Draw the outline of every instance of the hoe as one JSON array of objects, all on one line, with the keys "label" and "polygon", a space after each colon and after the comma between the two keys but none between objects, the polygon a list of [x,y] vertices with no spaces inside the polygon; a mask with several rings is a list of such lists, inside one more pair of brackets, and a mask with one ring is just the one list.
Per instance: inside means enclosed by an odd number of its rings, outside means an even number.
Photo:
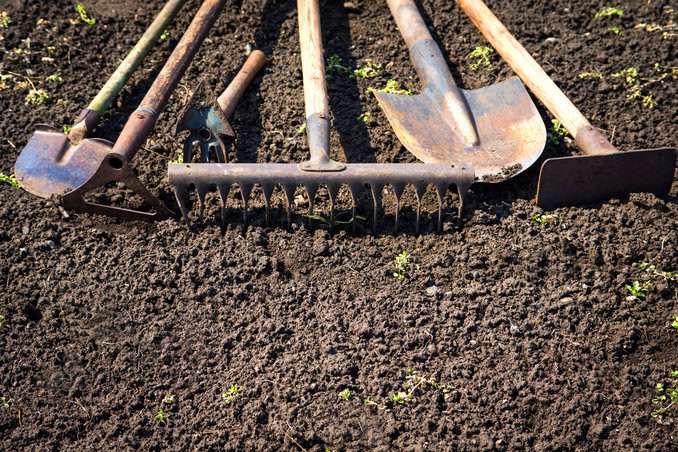
[{"label": "hoe", "polygon": [[[233,184],[238,186],[243,204],[245,222],[251,192],[256,185],[262,189],[268,223],[270,200],[276,186],[281,186],[286,197],[288,224],[291,216],[293,196],[298,185],[305,188],[311,213],[316,192],[321,184],[327,187],[330,199],[330,225],[334,224],[334,206],[340,187],[347,186],[351,194],[354,227],[358,195],[369,185],[373,203],[373,231],[376,233],[384,186],[390,185],[395,196],[395,229],[398,230],[400,199],[407,185],[414,186],[417,201],[416,227],[419,231],[421,202],[427,186],[434,186],[438,199],[438,231],[442,226],[443,198],[449,186],[455,185],[460,198],[458,217],[461,221],[466,192],[478,177],[495,176],[505,171],[507,166],[527,167],[540,155],[545,141],[544,124],[521,83],[517,80],[476,93],[462,93],[454,85],[441,53],[432,40],[412,2],[389,2],[398,21],[413,21],[405,29],[411,28],[412,57],[425,82],[424,94],[402,101],[394,96],[382,96],[380,100],[390,113],[389,119],[403,122],[402,132],[414,138],[410,142],[421,144],[422,151],[414,153],[427,163],[404,164],[348,163],[331,160],[329,144],[330,118],[326,85],[318,0],[297,0],[308,142],[310,159],[299,164],[213,163],[198,163],[170,164],[168,172],[178,203],[187,222],[191,202],[190,191],[195,187],[200,205],[204,205],[207,193],[216,189],[219,193],[223,207]],[[506,131],[499,130],[493,122],[500,120]]]},{"label": "hoe", "polygon": [[[131,160],[149,136],[170,96],[224,5],[226,0],[205,0],[189,27],[154,82],[139,106],[129,119],[115,144],[99,139],[84,139],[85,135],[92,129],[97,119],[109,105],[182,5],[183,0],[170,0],[137,45],[123,62],[68,135],[52,129],[41,129],[36,132],[22,151],[15,165],[15,170],[18,179],[27,191],[43,198],[54,196],[61,197],[63,206],[67,209],[82,212],[108,215],[127,219],[152,220],[172,216],[173,212],[143,186],[131,168]],[[152,213],[87,202],[84,196],[86,192],[109,183],[118,181],[123,182],[153,208]]]},{"label": "hoe", "polygon": [[676,164],[676,148],[661,148],[621,152],[607,140],[600,130],[592,126],[589,122],[539,65],[481,0],[456,0],[460,6],[486,38],[542,102],[560,121],[574,138],[583,155],[547,159],[542,166],[538,185],[537,204],[546,210],[563,206],[594,203],[636,192],[647,192],[662,196],[667,195],[671,188]]}]

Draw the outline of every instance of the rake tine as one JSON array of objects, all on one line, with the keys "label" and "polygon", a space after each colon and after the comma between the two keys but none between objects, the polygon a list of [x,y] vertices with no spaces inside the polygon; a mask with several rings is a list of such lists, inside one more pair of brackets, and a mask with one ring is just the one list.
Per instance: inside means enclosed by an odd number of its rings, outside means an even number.
[{"label": "rake tine", "polygon": [[200,218],[202,219],[205,210],[206,204],[206,196],[209,190],[206,186],[200,184],[196,186],[196,190],[198,198],[199,207],[198,212]]},{"label": "rake tine", "polygon": [[287,204],[287,223],[288,227],[291,225],[292,221],[293,199],[295,190],[295,186],[291,184],[284,184],[283,189],[285,193]]},{"label": "rake tine", "polygon": [[398,233],[399,223],[400,199],[403,193],[405,188],[405,184],[398,183],[391,184],[395,198],[395,232]]},{"label": "rake tine", "polygon": [[351,194],[352,200],[352,221],[351,219],[352,226],[352,230],[355,234],[356,230],[356,219],[357,221],[356,215],[358,198],[358,194],[362,192],[363,188],[362,184],[354,183],[349,185],[349,189]]},{"label": "rake tine", "polygon": [[340,186],[336,184],[328,184],[327,187],[330,200],[330,230],[334,229],[334,222],[335,202],[338,197]]},{"label": "rake tine", "polygon": [[370,182],[370,186],[373,202],[373,234],[376,235],[378,226],[378,212],[381,205],[381,201],[383,189],[384,185],[379,183]]},{"label": "rake tine", "polygon": [[436,183],[435,186],[437,196],[439,203],[438,211],[437,232],[442,232],[443,220],[443,207],[444,197],[448,186],[444,183]]},{"label": "rake tine", "polygon": [[273,193],[274,185],[272,184],[264,183],[261,187],[262,191],[264,195],[265,211],[265,217],[266,225],[268,228],[270,221],[270,199]]},{"label": "rake tine", "polygon": [[184,142],[183,153],[183,162],[188,163],[192,161],[193,150],[195,145],[199,142],[195,133],[191,133]]},{"label": "rake tine", "polygon": [[226,207],[228,195],[230,191],[231,187],[229,184],[219,184],[217,188],[218,190],[221,202],[221,206],[220,210],[222,226],[226,224]]},{"label": "rake tine", "polygon": [[191,225],[189,216],[190,206],[190,201],[188,191],[182,187],[182,188],[175,187],[174,192],[175,198],[179,207],[181,211],[182,216],[186,225],[189,230]]},{"label": "rake tine", "polygon": [[227,162],[226,151],[226,146],[224,141],[219,137],[216,138],[217,144],[212,148],[214,148],[214,152],[218,163],[225,163]]},{"label": "rake tine", "polygon": [[421,208],[423,198],[426,189],[426,185],[421,182],[415,183],[415,194],[417,199],[416,220],[416,228],[415,230],[417,234],[420,232],[420,228]]},{"label": "rake tine", "polygon": [[309,203],[309,207],[308,211],[309,217],[309,226],[312,221],[311,215],[312,217],[314,213],[314,203],[315,197],[317,190],[317,186],[313,184],[304,184]]},{"label": "rake tine", "polygon": [[466,186],[466,188],[460,185],[457,188],[459,198],[458,217],[457,222],[460,227],[462,224],[463,218],[463,214],[466,198],[468,191]]},{"label": "rake tine", "polygon": [[240,190],[241,196],[243,203],[243,221],[246,226],[248,219],[248,202],[253,186],[252,184],[248,183],[238,183]]},{"label": "rake tine", "polygon": [[205,163],[209,163],[210,161],[210,148],[209,144],[202,141],[201,140],[199,145],[200,149],[201,161]]}]

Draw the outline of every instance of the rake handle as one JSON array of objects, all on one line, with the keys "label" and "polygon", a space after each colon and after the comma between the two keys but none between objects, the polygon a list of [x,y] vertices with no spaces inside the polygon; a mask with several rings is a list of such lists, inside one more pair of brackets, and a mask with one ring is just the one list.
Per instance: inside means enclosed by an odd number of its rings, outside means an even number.
[{"label": "rake handle", "polygon": [[323,48],[319,7],[319,0],[297,0],[298,9],[299,35],[301,51],[306,121],[308,142],[311,154],[311,160],[319,164],[330,161],[329,150],[329,120],[330,116],[325,74],[324,52]]},{"label": "rake handle", "polygon": [[169,25],[187,0],[169,0],[158,14],[139,40],[127,55],[87,107],[81,113],[68,135],[70,141],[76,143],[82,140],[96,125],[100,116],[105,112],[156,43],[163,32]]},{"label": "rake handle", "polygon": [[168,100],[221,11],[227,0],[205,0],[174,50],[160,72],[136,111],[129,118],[113,148],[112,152],[121,158],[130,161],[149,136]]},{"label": "rake handle", "polygon": [[223,93],[218,97],[217,102],[224,116],[228,118],[232,114],[245,91],[256,75],[266,63],[266,55],[260,50],[253,50],[240,70],[230,83]]},{"label": "rake handle", "polygon": [[565,127],[574,138],[577,145],[585,154],[594,155],[617,153],[618,151],[599,130],[592,125],[546,73],[543,69],[492,12],[481,0],[457,0],[458,4],[490,43],[537,97],[548,109]]}]

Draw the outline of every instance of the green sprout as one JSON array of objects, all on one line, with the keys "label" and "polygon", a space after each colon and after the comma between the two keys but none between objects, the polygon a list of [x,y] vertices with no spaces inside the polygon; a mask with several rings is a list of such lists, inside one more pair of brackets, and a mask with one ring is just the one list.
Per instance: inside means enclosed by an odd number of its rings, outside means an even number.
[{"label": "green sprout", "polygon": [[553,223],[558,221],[558,216],[555,214],[538,214],[538,213],[533,215],[530,219],[531,223],[537,224],[541,226],[544,226],[548,224]]},{"label": "green sprout", "polygon": [[646,281],[642,283],[638,281],[634,281],[630,284],[626,284],[625,287],[627,291],[631,294],[631,296],[637,299],[644,299],[646,296],[648,291],[652,289],[653,285],[650,281]]},{"label": "green sprout", "polygon": [[81,3],[77,3],[75,6],[75,10],[79,15],[80,19],[84,22],[89,26],[93,26],[96,22],[96,19],[90,17],[87,12],[85,8]]},{"label": "green sprout", "polygon": [[6,28],[8,28],[11,21],[9,14],[5,11],[0,11],[0,28],[8,29]]},{"label": "green sprout", "polygon": [[619,8],[613,7],[605,7],[596,13],[594,17],[595,19],[611,17],[624,17],[624,10]]},{"label": "green sprout", "polygon": [[158,423],[165,423],[167,419],[167,414],[163,408],[161,406],[154,417],[154,420]]},{"label": "green sprout", "polygon": [[588,79],[601,80],[605,77],[604,76],[600,71],[595,70],[591,71],[585,71],[578,74],[578,78],[583,79]]},{"label": "green sprout", "polygon": [[0,408],[4,409],[5,410],[9,409],[11,405],[11,400],[3,396],[0,396]]},{"label": "green sprout", "polygon": [[406,403],[410,401],[410,395],[407,393],[402,391],[398,391],[389,395],[389,400],[395,404],[401,405],[405,405]]},{"label": "green sprout", "polygon": [[338,398],[342,400],[346,401],[350,400],[351,397],[351,393],[349,389],[347,388],[338,393]]},{"label": "green sprout", "polygon": [[638,79],[638,69],[634,67],[630,67],[622,70],[616,73],[612,74],[612,78],[618,78],[623,77],[626,84],[630,86],[636,85],[638,82],[637,77]]},{"label": "green sprout", "polygon": [[162,42],[167,41],[170,37],[170,35],[168,31],[166,30],[164,31],[163,31],[159,38],[159,41]]},{"label": "green sprout", "polygon": [[609,27],[608,30],[611,33],[616,35],[620,35],[622,32],[620,27],[616,25]]},{"label": "green sprout", "polygon": [[298,135],[302,135],[306,133],[307,127],[306,123],[305,122],[298,126],[296,130],[296,131]]},{"label": "green sprout", "polygon": [[490,55],[495,52],[493,49],[485,46],[476,46],[473,51],[468,54],[468,58],[475,61],[469,65],[472,70],[477,70],[481,67],[491,67]]},{"label": "green sprout", "polygon": [[374,78],[380,75],[382,71],[382,64],[377,63],[370,59],[365,59],[365,66],[359,68],[354,70],[354,75],[359,78]]},{"label": "green sprout", "polygon": [[16,178],[15,175],[6,175],[2,173],[0,173],[0,183],[4,183],[16,188],[20,188],[20,184]]},{"label": "green sprout", "polygon": [[[672,328],[676,329],[678,332],[678,315],[675,315],[671,324]],[[1,326],[1,321],[0,324]]]},{"label": "green sprout", "polygon": [[32,88],[26,96],[25,101],[27,105],[41,105],[45,103],[49,98],[48,92],[43,89]]},{"label": "green sprout", "polygon": [[401,281],[411,277],[411,273],[418,268],[418,265],[412,262],[412,257],[408,251],[404,251],[395,257],[394,265],[394,269],[393,276],[397,279]]},{"label": "green sprout", "polygon": [[328,78],[331,78],[335,75],[346,74],[350,73],[350,69],[348,67],[344,66],[342,58],[339,55],[333,54],[327,58],[326,65],[326,73]]},{"label": "green sprout", "polygon": [[559,145],[564,137],[568,135],[567,129],[564,127],[558,119],[552,119],[551,122],[552,124],[547,133],[547,140],[549,144],[555,145]]},{"label": "green sprout", "polygon": [[667,386],[660,382],[655,384],[655,396],[651,401],[653,405],[659,405],[656,409],[651,412],[651,417],[661,423],[664,416],[678,406],[678,370],[672,370],[670,374],[671,381]]},{"label": "green sprout", "polygon": [[376,89],[370,86],[367,91],[373,93],[377,92],[390,94],[401,95],[411,95],[414,93],[408,89],[401,89],[398,81],[394,80],[388,80],[385,87],[380,89]]},{"label": "green sprout", "polygon": [[63,125],[63,131],[65,135],[69,134],[73,127],[70,125]]},{"label": "green sprout", "polygon": [[236,384],[232,384],[226,391],[222,393],[222,399],[226,404],[230,404],[234,402],[240,395],[242,388]]},{"label": "green sprout", "polygon": [[46,80],[48,82],[62,82],[63,80],[59,73],[55,73],[47,77]]},{"label": "green sprout", "polygon": [[370,120],[371,120],[371,116],[369,112],[364,112],[356,118],[359,122],[361,122],[365,124],[369,124]]},{"label": "green sprout", "polygon": [[166,394],[162,400],[162,402],[163,404],[171,407],[174,404],[175,400],[175,395],[171,394]]}]

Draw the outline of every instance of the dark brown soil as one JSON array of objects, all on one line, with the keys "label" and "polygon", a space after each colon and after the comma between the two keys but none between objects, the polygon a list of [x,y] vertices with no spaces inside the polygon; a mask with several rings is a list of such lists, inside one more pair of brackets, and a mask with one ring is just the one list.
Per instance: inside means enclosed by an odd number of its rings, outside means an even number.
[{"label": "dark brown soil", "polygon": [[[558,209],[540,225],[532,216],[542,214],[533,202],[538,164],[506,183],[474,186],[464,228],[456,229],[455,198],[449,194],[443,234],[434,234],[434,196],[425,203],[425,232],[394,234],[388,214],[376,237],[369,234],[370,222],[361,222],[356,234],[341,226],[333,233],[298,216],[291,228],[263,227],[261,203],[255,203],[251,226],[244,230],[234,209],[224,232],[209,218],[188,231],[175,219],[149,225],[76,214],[65,220],[54,205],[3,184],[0,193],[0,450],[187,449],[429,450],[454,449],[633,449],[676,450],[678,409],[672,408],[660,419],[652,419],[654,387],[678,367],[678,332],[669,325],[678,308],[675,283],[638,268],[646,260],[662,271],[678,271],[678,184],[667,200],[644,194],[589,207]],[[676,63],[676,37],[633,27],[640,23],[664,25],[676,19],[670,1],[625,0],[623,19],[592,20],[606,2],[565,0],[488,2],[577,105],[623,149],[675,145],[677,82],[668,74]],[[163,2],[84,2],[98,23],[91,27],[68,21],[76,18],[72,1],[0,1],[12,19],[8,29],[0,29],[4,49],[0,73],[29,75],[51,94],[44,106],[25,105],[26,89],[16,89],[17,75],[0,94],[0,171],[7,174],[37,124],[68,125],[95,93]],[[182,146],[173,130],[184,101],[203,75],[217,92],[243,61],[247,43],[264,49],[272,59],[232,118],[238,136],[235,155],[240,161],[299,161],[306,156],[305,137],[296,132],[303,119],[303,99],[294,2],[247,0],[229,3],[135,164],[150,188],[172,202],[165,174],[167,162]],[[384,2],[362,0],[322,3],[326,50],[353,68],[369,57],[385,66],[376,81],[334,76],[329,84],[334,121],[333,146],[338,158],[354,161],[414,161],[400,146],[367,89],[395,78],[408,88],[419,89],[416,75]],[[472,88],[508,78],[512,72],[494,54],[491,68],[471,71],[466,54],[485,41],[450,0],[423,0],[422,4],[462,86]],[[179,38],[198,2],[191,1],[166,41],[158,45],[94,135],[113,140]],[[637,67],[645,95],[653,95],[654,110],[630,98],[623,79],[610,76],[628,67]],[[395,255],[407,250],[416,264],[402,282],[393,276]],[[636,280],[653,284],[644,299],[630,299],[624,285]],[[544,157],[575,152],[568,143],[545,148]],[[221,395],[233,384],[242,389],[230,404]],[[603,80],[578,78],[580,72],[603,72]],[[31,53],[24,57],[8,51],[29,46]],[[44,82],[44,77],[59,72],[62,82]],[[402,405],[389,399],[400,391],[406,393]],[[363,111],[371,114],[369,125],[356,120]],[[166,411],[166,422],[154,420],[161,407]],[[409,225],[414,217],[411,205],[403,215]],[[622,28],[620,36],[607,31],[614,24]],[[348,388],[348,401],[337,395]]]}]

